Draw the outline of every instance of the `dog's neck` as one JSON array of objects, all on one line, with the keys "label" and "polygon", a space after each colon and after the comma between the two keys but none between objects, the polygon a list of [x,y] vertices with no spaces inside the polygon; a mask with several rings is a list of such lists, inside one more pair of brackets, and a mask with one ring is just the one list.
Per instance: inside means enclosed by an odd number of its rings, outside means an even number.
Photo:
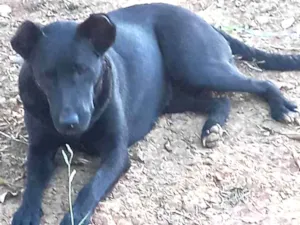
[{"label": "dog's neck", "polygon": [[102,65],[101,75],[95,87],[94,100],[95,111],[94,112],[92,118],[91,124],[92,126],[93,122],[97,121],[99,118],[103,113],[107,107],[112,97],[113,85],[113,80],[112,69],[111,64],[108,58],[104,56],[103,58]]}]

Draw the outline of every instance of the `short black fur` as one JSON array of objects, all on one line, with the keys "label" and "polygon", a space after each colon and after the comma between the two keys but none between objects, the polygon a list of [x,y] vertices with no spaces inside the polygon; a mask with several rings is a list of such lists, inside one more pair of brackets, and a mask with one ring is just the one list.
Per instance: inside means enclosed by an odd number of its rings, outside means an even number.
[{"label": "short black fur", "polygon": [[[73,207],[76,225],[87,215],[89,219],[97,205],[113,187],[120,177],[130,166],[128,148],[149,133],[159,116],[168,113],[179,113],[188,111],[208,114],[208,118],[202,130],[201,139],[206,140],[212,127],[224,125],[230,111],[230,101],[228,97],[215,98],[211,92],[247,92],[255,94],[266,100],[270,107],[272,118],[281,122],[290,113],[296,110],[296,106],[285,99],[277,87],[267,81],[261,81],[244,76],[235,66],[232,54],[237,54],[246,60],[258,59],[260,67],[272,70],[300,70],[300,57],[270,54],[250,47],[209,25],[195,14],[180,7],[159,3],[153,4],[137,5],[112,11],[107,14],[93,14],[82,23],[60,21],[44,26],[39,26],[29,20],[22,24],[11,41],[13,49],[25,59],[19,78],[19,92],[25,109],[24,118],[29,137],[29,146],[27,168],[28,175],[22,204],[14,215],[12,225],[39,225],[42,214],[41,205],[43,193],[54,170],[53,159],[59,147],[67,143],[72,146],[83,145],[86,152],[101,157],[102,161],[96,174],[79,193]],[[71,225],[69,212],[62,221],[60,225]]]}]

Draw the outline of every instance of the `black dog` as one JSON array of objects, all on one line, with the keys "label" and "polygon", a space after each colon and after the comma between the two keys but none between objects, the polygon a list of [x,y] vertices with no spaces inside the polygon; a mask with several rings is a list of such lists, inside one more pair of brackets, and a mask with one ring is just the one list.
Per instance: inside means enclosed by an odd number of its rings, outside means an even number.
[{"label": "black dog", "polygon": [[[232,54],[239,55],[245,60],[256,60],[259,67],[270,70],[300,70],[300,57],[271,54],[249,47],[208,24],[196,15],[185,9],[165,4],[147,4],[128,7],[105,14],[93,14],[82,23],[68,22],[54,22],[44,27],[26,20],[20,27],[11,41],[13,49],[25,59],[20,73],[19,82],[20,95],[25,109],[25,123],[29,135],[28,172],[27,182],[22,204],[14,216],[12,225],[39,225],[42,214],[41,205],[43,192],[54,170],[53,159],[58,148],[67,143],[71,145],[82,144],[88,153],[101,156],[103,161],[97,173],[80,192],[74,204],[75,225],[88,215],[88,219],[83,224],[88,224],[89,219],[99,201],[109,192],[120,177],[130,167],[128,147],[140,140],[150,131],[158,117],[166,113],[176,113],[188,111],[205,113],[209,115],[202,131],[202,139],[205,146],[213,145],[215,140],[210,135],[219,133],[230,111],[230,101],[227,97],[214,98],[210,92],[249,92],[264,98],[269,104],[272,118],[278,121],[292,122],[291,112],[296,111],[296,106],[288,101],[272,83],[248,78],[239,72],[234,63]],[[71,225],[69,212],[64,218],[60,225]]]}]

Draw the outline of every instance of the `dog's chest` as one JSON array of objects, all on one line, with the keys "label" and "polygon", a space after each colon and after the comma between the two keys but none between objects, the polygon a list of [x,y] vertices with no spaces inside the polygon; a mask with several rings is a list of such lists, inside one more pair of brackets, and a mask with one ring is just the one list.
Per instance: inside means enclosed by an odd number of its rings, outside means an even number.
[{"label": "dog's chest", "polygon": [[79,152],[84,153],[90,155],[99,155],[99,150],[96,150],[98,149],[92,147],[91,145],[87,145],[84,141],[74,141],[70,143],[70,145],[71,149],[75,152]]}]

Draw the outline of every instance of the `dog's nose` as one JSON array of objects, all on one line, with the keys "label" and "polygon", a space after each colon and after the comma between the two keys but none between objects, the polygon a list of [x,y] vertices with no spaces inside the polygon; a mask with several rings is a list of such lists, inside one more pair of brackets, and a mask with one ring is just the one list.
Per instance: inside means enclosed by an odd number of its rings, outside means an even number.
[{"label": "dog's nose", "polygon": [[62,127],[63,125],[64,129],[68,130],[72,130],[77,128],[79,124],[79,118],[77,114],[75,113],[71,113],[67,114],[64,115],[63,113],[60,117],[60,121],[59,121]]}]

